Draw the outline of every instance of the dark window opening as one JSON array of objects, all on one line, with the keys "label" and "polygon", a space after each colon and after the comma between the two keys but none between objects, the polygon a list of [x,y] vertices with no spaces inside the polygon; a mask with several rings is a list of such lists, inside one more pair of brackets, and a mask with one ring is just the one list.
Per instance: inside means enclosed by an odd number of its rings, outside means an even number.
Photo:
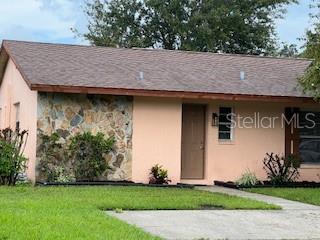
[{"label": "dark window opening", "polygon": [[20,129],[20,104],[19,102],[14,104],[15,110],[15,127],[17,131]]},{"label": "dark window opening", "polygon": [[320,112],[300,111],[299,114],[299,150],[300,158],[303,163],[313,163],[320,164]]},{"label": "dark window opening", "polygon": [[231,131],[231,126],[232,112],[232,108],[228,107],[220,107],[219,110],[219,123],[218,136],[219,140],[231,140],[232,136]]}]

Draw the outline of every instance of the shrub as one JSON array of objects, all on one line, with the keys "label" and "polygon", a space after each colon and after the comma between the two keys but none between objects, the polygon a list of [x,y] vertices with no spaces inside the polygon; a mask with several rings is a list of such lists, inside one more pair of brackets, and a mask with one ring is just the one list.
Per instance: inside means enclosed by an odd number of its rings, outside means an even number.
[{"label": "shrub", "polygon": [[111,151],[115,141],[114,137],[106,139],[105,138],[103,133],[98,133],[95,135],[89,132],[85,132],[77,135],[71,138],[71,142],[69,148],[72,157],[74,162],[74,166],[75,176],[77,180],[93,181],[95,177],[100,175],[108,168],[108,164],[103,156]]},{"label": "shrub", "polygon": [[54,181],[61,183],[75,182],[75,178],[73,174],[67,172],[67,171],[64,167],[60,166],[58,166],[54,168]]},{"label": "shrub", "polygon": [[267,176],[271,183],[275,185],[280,185],[284,184],[288,182],[292,182],[299,178],[299,172],[298,170],[300,162],[299,159],[292,155],[287,156],[289,157],[280,156],[276,154],[272,153],[267,153],[267,156],[263,159],[264,169],[267,174]]},{"label": "shrub", "polygon": [[70,182],[78,180],[92,180],[105,171],[108,167],[104,157],[111,149],[114,143],[114,138],[105,139],[103,134],[99,133],[95,136],[90,133],[77,134],[76,136],[70,138],[67,142],[56,133],[49,136],[42,134],[40,138],[41,140],[38,149],[40,161],[39,162],[39,168],[41,173],[41,177],[51,182]]},{"label": "shrub", "polygon": [[172,181],[168,179],[168,171],[166,170],[161,166],[157,164],[151,168],[150,173],[149,183],[152,184],[167,184]]},{"label": "shrub", "polygon": [[241,187],[251,187],[256,185],[260,182],[259,181],[254,173],[247,169],[236,182],[237,185]]},{"label": "shrub", "polygon": [[57,133],[53,133],[53,134],[49,136],[40,134],[41,143],[38,148],[38,150],[40,157],[39,166],[40,172],[45,176],[43,176],[47,181],[52,182],[71,182],[76,180],[73,173],[72,164],[69,160],[69,154],[66,147],[59,142],[60,137]]},{"label": "shrub", "polygon": [[18,179],[19,174],[25,171],[27,166],[27,159],[23,155],[28,136],[28,131],[20,131],[18,128],[15,132],[9,128],[5,128],[7,129],[0,130],[0,185],[15,185]]}]

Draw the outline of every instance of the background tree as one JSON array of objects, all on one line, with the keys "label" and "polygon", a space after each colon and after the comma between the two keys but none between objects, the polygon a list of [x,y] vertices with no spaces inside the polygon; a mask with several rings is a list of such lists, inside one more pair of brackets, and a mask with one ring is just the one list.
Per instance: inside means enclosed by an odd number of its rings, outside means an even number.
[{"label": "background tree", "polygon": [[145,45],[147,47],[158,47],[171,50],[180,49],[182,43],[189,28],[188,24],[190,20],[191,14],[191,10],[190,0],[144,0],[146,12],[145,19],[146,24],[145,25],[146,33],[147,33]]},{"label": "background tree", "polygon": [[296,44],[294,44],[282,43],[282,45],[278,51],[277,56],[282,57],[299,57],[299,52]]},{"label": "background tree", "polygon": [[[314,60],[313,62],[306,72],[304,76],[300,79],[300,83],[302,87],[305,92],[312,95],[316,100],[320,100],[320,12],[316,11],[317,13],[310,16],[314,19],[313,29],[311,29],[306,32],[304,50],[302,54],[303,57],[310,58]],[[320,0],[314,2],[314,4],[310,7],[320,10]]]},{"label": "background tree", "polygon": [[192,29],[188,34],[188,38],[182,45],[182,49],[201,51],[206,51],[230,53],[259,54],[272,54],[275,50],[276,43],[275,36],[275,30],[274,19],[283,17],[285,11],[284,6],[297,1],[285,1],[259,0],[255,1],[247,0],[238,1],[234,0],[196,0],[196,7],[192,7],[193,11],[190,21],[190,29]]},{"label": "background tree", "polygon": [[97,46],[124,47],[145,47],[145,27],[143,21],[145,14],[145,10],[144,6],[140,1],[134,0],[110,0],[112,1],[104,0],[87,1],[85,12],[89,18],[88,31],[89,32],[82,35],[93,44]]},{"label": "background tree", "polygon": [[86,13],[89,19],[88,30],[83,36],[93,44],[98,46],[129,47],[149,47],[169,49],[182,49],[187,50],[253,54],[269,54],[275,51],[275,26],[274,19],[283,17],[285,12],[284,7],[292,2],[296,4],[297,0],[215,0],[104,0],[88,0],[86,9]]}]

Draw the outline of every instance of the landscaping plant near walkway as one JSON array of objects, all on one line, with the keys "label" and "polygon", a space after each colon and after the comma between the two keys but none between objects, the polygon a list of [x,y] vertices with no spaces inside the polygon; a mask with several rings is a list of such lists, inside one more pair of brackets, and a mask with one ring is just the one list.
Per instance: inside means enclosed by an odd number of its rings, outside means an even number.
[{"label": "landscaping plant near walkway", "polygon": [[255,174],[248,169],[242,175],[236,182],[236,184],[240,187],[251,187],[257,185],[259,182]]},{"label": "landscaping plant near walkway", "polygon": [[288,156],[289,157],[280,156],[276,154],[272,153],[267,153],[267,155],[264,159],[263,161],[264,167],[265,172],[266,170],[267,176],[268,178],[273,185],[281,185],[285,183],[294,181],[299,178],[299,170],[298,172],[299,164],[299,159],[292,155]]},{"label": "landscaping plant near walkway", "polygon": [[15,185],[18,179],[19,174],[24,173],[26,169],[27,158],[24,157],[23,154],[28,135],[28,131],[21,131],[18,129],[15,131],[9,128],[5,128],[7,129],[0,130],[0,185]]},{"label": "landscaping plant near walkway", "polygon": [[167,184],[172,181],[168,179],[168,171],[158,164],[157,164],[151,168],[150,172],[150,176],[149,183],[152,184]]}]

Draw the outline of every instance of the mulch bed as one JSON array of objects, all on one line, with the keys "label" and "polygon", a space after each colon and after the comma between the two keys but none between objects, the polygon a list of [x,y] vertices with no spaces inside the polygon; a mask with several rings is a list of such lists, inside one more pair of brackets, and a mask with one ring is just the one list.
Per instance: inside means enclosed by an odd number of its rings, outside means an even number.
[{"label": "mulch bed", "polygon": [[182,183],[174,184],[149,184],[137,183],[130,181],[84,181],[63,183],[57,182],[46,182],[38,181],[35,183],[39,186],[132,186],[153,187],[174,188],[187,188],[191,189],[194,188],[194,185],[188,184],[180,184]]},{"label": "mulch bed", "polygon": [[237,185],[233,182],[215,181],[214,180],[214,185],[219,186],[237,189],[250,188],[258,188],[277,187],[298,188],[316,188],[320,187],[320,182],[310,182],[306,181],[296,182],[292,182],[281,185],[274,185],[267,181],[259,182],[261,183],[254,186],[249,187],[245,187],[241,186],[241,187]]}]

